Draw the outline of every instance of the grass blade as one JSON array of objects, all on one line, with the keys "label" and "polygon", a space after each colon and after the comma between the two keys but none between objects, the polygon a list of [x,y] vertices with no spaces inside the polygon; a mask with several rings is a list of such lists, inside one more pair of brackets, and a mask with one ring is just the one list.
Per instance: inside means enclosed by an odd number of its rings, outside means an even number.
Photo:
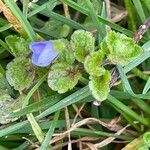
[{"label": "grass blade", "polygon": [[[39,12],[39,13],[48,17],[51,17],[59,21],[61,21],[61,22],[70,26],[73,28],[78,29],[84,29],[86,28],[82,25],[78,23],[77,22],[65,17],[54,12],[48,9],[45,9]],[[41,7],[35,4],[32,4],[32,9],[35,10],[40,8]],[[28,16],[29,17],[32,15],[29,13]]]},{"label": "grass blade", "polygon": [[150,76],[143,90],[142,94],[145,94],[149,91],[150,87]]},{"label": "grass blade", "polygon": [[20,117],[29,113],[31,113],[46,109],[50,107],[60,101],[64,96],[63,95],[55,94],[57,95],[53,95],[49,97],[42,99],[39,101],[31,104],[27,106],[19,111],[17,111],[11,114],[12,117]]},{"label": "grass blade", "polygon": [[149,99],[150,97],[150,93],[144,94],[135,94],[132,89],[129,83],[126,75],[122,67],[120,66],[118,66],[118,68],[120,75],[124,88],[126,91],[127,92],[132,96],[138,98],[145,99]]},{"label": "grass blade", "polygon": [[127,73],[128,72],[143,62],[150,57],[150,41],[149,41],[142,46],[142,47],[144,51],[144,53],[131,62],[124,68],[124,72]]},{"label": "grass blade", "polygon": [[[38,13],[41,13],[39,12],[46,10],[44,9],[48,9],[48,11],[51,11],[54,7],[56,4],[57,0],[50,0],[52,1],[47,1],[49,2],[42,4],[44,5],[39,6],[35,4],[31,4],[31,9],[32,7],[33,11],[31,11],[28,15],[28,17],[31,17]],[[33,9],[33,8],[34,8],[35,9]]]},{"label": "grass blade", "polygon": [[11,24],[7,24],[2,27],[0,27],[0,32],[6,31],[7,30],[11,28],[13,26]]},{"label": "grass blade", "polygon": [[56,126],[60,113],[60,111],[57,111],[54,116],[54,119],[51,124],[49,129],[43,142],[40,148],[38,149],[41,150],[47,150],[47,148],[49,144],[49,142],[51,139]]},{"label": "grass blade", "polygon": [[108,97],[108,101],[114,105],[118,108],[122,110],[124,112],[130,116],[134,119],[136,120],[134,121],[139,121],[140,122],[146,126],[148,126],[149,128],[150,124],[150,123],[148,119],[146,119],[143,117],[136,113],[127,106],[122,103],[114,97],[110,95]]},{"label": "grass blade", "polygon": [[[68,106],[81,100],[91,95],[91,92],[89,91],[89,87],[87,86],[75,92],[69,96],[68,96],[57,103],[45,111],[41,113],[41,114],[34,118],[38,119],[36,120],[42,119],[42,118],[47,116],[48,115],[57,111]],[[28,121],[24,121],[13,125],[9,127],[3,128],[5,129],[0,129],[0,137],[7,135],[19,129],[28,125]]]},{"label": "grass blade", "polygon": [[29,1],[30,0],[24,0],[23,3],[23,14],[25,17],[26,19],[27,17],[28,11]]},{"label": "grass blade", "polygon": [[8,6],[12,12],[20,22],[22,26],[26,32],[32,42],[33,41],[36,39],[36,35],[32,28],[30,24],[27,20],[26,17],[25,19],[22,13],[14,1],[10,0],[4,0],[4,1]]},{"label": "grass blade", "polygon": [[[98,18],[99,22],[100,22],[111,27],[111,28],[123,33],[129,36],[133,36],[133,33],[130,31],[112,22],[98,15]],[[88,16],[88,11],[76,3],[70,0],[60,0],[65,3],[69,6],[82,13]]]}]

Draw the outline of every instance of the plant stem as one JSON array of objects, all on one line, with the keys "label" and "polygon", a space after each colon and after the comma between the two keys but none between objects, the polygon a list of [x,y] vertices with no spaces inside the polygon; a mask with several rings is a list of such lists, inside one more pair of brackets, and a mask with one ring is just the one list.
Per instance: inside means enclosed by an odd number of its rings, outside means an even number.
[{"label": "plant stem", "polygon": [[132,72],[137,76],[142,79],[147,81],[149,77],[149,76],[145,74],[140,70],[137,68],[133,68],[131,72]]}]

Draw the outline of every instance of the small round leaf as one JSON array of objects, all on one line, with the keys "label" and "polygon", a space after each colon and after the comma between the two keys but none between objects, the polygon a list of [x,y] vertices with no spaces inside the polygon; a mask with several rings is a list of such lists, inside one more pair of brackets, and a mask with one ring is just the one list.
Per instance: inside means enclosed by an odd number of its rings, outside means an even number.
[{"label": "small round leaf", "polygon": [[80,62],[84,62],[86,56],[90,54],[90,53],[94,51],[95,45],[94,47],[95,43],[95,40],[93,36],[90,32],[82,30],[78,30],[74,32],[71,37],[71,46],[75,53],[75,58]]},{"label": "small round leaf", "polygon": [[95,76],[90,76],[89,87],[92,92],[93,97],[97,100],[102,101],[106,100],[110,90],[109,86],[111,77],[111,75],[109,71],[105,71],[105,74],[99,77]]},{"label": "small round leaf", "polygon": [[78,69],[78,66],[70,66],[69,64],[65,63],[56,63],[51,66],[51,69],[48,76],[48,84],[51,89],[55,91],[58,91],[58,93],[63,93],[67,92],[67,91],[72,89],[78,82],[79,79],[81,75]]},{"label": "small round leaf", "polygon": [[21,91],[31,86],[35,75],[35,72],[33,67],[32,64],[31,64],[29,59],[19,58],[20,57],[16,58],[12,61],[13,62],[8,63],[7,67],[6,76],[7,80],[11,86],[13,86],[15,90],[17,90]]},{"label": "small round leaf", "polygon": [[[110,31],[107,35],[105,39],[105,45],[108,45],[104,48],[104,44],[101,48],[105,49],[106,49],[107,47],[108,54],[107,56],[108,58],[112,63],[120,65],[125,66],[130,62],[140,55],[141,53],[142,55],[143,49],[141,47],[136,44],[134,40],[130,38],[123,34],[114,32],[115,31]],[[103,50],[105,51],[107,50]]]},{"label": "small round leaf", "polygon": [[100,76],[104,74],[105,73],[105,69],[102,67],[103,59],[104,56],[102,52],[100,51],[95,51],[97,52],[92,52],[91,54],[87,56],[84,63],[84,67],[87,72],[88,73],[92,76]]}]

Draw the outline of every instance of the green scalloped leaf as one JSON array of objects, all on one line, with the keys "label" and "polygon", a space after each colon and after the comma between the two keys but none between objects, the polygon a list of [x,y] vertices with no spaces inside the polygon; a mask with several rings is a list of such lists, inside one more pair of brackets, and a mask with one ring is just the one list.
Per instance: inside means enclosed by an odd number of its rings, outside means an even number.
[{"label": "green scalloped leaf", "polygon": [[102,66],[104,55],[101,51],[95,51],[97,52],[93,52],[85,58],[84,67],[87,73],[88,73],[92,76],[100,76],[104,74],[105,72],[105,70]]},{"label": "green scalloped leaf", "polygon": [[20,57],[16,58],[11,62],[9,64],[8,62],[6,74],[7,81],[8,81],[10,85],[14,87],[14,89],[21,91],[25,89],[30,87],[31,86],[34,79],[35,73],[34,69],[29,59],[19,58]]},{"label": "green scalloped leaf", "polygon": [[143,49],[141,47],[136,44],[134,40],[130,38],[123,34],[114,32],[115,31],[110,31],[107,35],[103,44],[105,44],[101,47],[102,49],[103,50],[108,52],[107,58],[114,64],[125,66],[130,62],[140,55],[141,53],[142,55]]},{"label": "green scalloped leaf", "polygon": [[55,50],[59,52],[59,55],[56,61],[59,62],[65,62],[69,64],[73,64],[75,60],[75,57],[70,45],[69,41],[65,39],[59,39],[57,40],[52,41],[54,42],[54,44]]},{"label": "green scalloped leaf", "polygon": [[78,30],[74,32],[71,37],[71,46],[73,50],[75,53],[75,57],[78,61],[83,63],[85,59],[86,56],[90,54],[90,53],[94,51],[95,45],[95,40],[93,36],[90,32],[82,30]]},{"label": "green scalloped leaf", "polygon": [[20,96],[18,99],[14,99],[9,96],[11,95],[9,95],[3,91],[1,90],[2,95],[1,93],[0,98],[0,123],[3,124],[9,123],[9,122],[17,120],[19,118],[12,118],[8,116],[13,112],[22,108],[22,99]]},{"label": "green scalloped leaf", "polygon": [[25,39],[21,37],[19,37],[15,35],[13,36],[14,35],[10,35],[6,37],[5,40],[10,49],[10,52],[13,56],[18,57],[22,56],[24,57],[29,55],[31,51],[30,51],[29,47],[29,43],[30,41]]},{"label": "green scalloped leaf", "polygon": [[63,93],[67,92],[67,91],[72,89],[78,82],[79,78],[80,80],[81,75],[78,69],[78,66],[70,66],[69,64],[65,63],[56,63],[51,66],[51,69],[48,76],[48,84],[51,89],[58,92],[59,93]]},{"label": "green scalloped leaf", "polygon": [[92,92],[93,97],[97,100],[102,101],[106,100],[108,95],[110,91],[109,84],[110,84],[111,74],[110,72],[106,70],[104,75],[99,77],[95,76],[90,76],[89,87]]},{"label": "green scalloped leaf", "polygon": [[146,132],[145,134],[144,132],[143,139],[145,144],[149,145],[150,148],[150,132]]}]

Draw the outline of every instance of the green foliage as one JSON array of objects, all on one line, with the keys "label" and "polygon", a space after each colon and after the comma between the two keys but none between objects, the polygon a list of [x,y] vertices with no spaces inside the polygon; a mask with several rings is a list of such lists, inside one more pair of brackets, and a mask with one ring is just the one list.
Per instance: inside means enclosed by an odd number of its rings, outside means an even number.
[{"label": "green foliage", "polygon": [[[101,9],[101,7],[100,0],[91,0],[91,2],[94,8],[95,12],[95,14],[96,14],[100,13]],[[77,2],[82,8],[87,9],[87,6],[85,1],[81,0],[77,0]],[[92,25],[92,22],[91,23]]]},{"label": "green foliage", "polygon": [[6,84],[6,80],[3,74],[0,73],[0,90],[6,90],[7,88]]},{"label": "green foliage", "polygon": [[57,20],[53,19],[51,19],[51,20],[46,22],[44,26],[44,27],[41,28],[41,31],[45,31],[43,32],[47,33],[53,37],[58,38],[62,38],[67,36],[70,30],[70,27]]},{"label": "green foliage", "polygon": [[48,76],[48,84],[51,89],[55,91],[58,91],[58,93],[63,93],[67,92],[67,91],[72,89],[78,82],[79,79],[81,75],[78,69],[78,66],[71,66],[68,64],[64,62],[65,63],[57,63],[52,65]]},{"label": "green foliage", "polygon": [[[103,46],[102,48],[104,48],[104,45],[108,44],[107,45],[107,47],[106,47],[109,54],[107,56],[110,61],[115,64],[125,66],[130,62],[133,60],[143,52],[142,48],[136,44],[134,40],[130,38],[123,34],[117,33],[113,31],[110,31],[107,35],[104,42],[105,42]],[[106,51],[105,48],[104,51]]]},{"label": "green foliage", "polygon": [[65,62],[69,64],[73,64],[75,60],[74,54],[71,48],[69,41],[65,39],[57,39],[59,40],[54,40],[55,49],[59,52],[59,57],[57,59],[58,62]]},{"label": "green foliage", "polygon": [[150,148],[150,132],[146,132],[143,136],[143,139],[146,145],[148,145]]},{"label": "green foliage", "polygon": [[29,45],[29,40],[25,40],[24,38],[16,36],[17,35],[12,36],[14,35],[10,35],[6,37],[5,40],[10,49],[10,53],[14,56],[17,57],[24,56],[24,57],[29,55],[30,54]]},{"label": "green foliage", "polygon": [[104,56],[102,52],[100,51],[95,51],[97,52],[92,52],[91,54],[86,57],[84,64],[85,70],[92,76],[100,76],[104,74],[105,73],[105,69],[102,67],[103,59]]},{"label": "green foliage", "polygon": [[89,87],[92,92],[93,97],[97,100],[102,101],[106,100],[110,90],[109,86],[111,77],[111,75],[109,71],[105,71],[105,74],[99,77],[95,76],[90,76]]},{"label": "green foliage", "polygon": [[[143,140],[142,137],[137,137],[139,138],[136,138],[124,147],[122,150],[139,150],[139,148],[143,147],[145,145]],[[141,150],[142,150],[142,149],[141,148]]]},{"label": "green foliage", "polygon": [[149,147],[146,145],[144,145],[139,148],[137,149],[140,150],[149,150]]},{"label": "green foliage", "polygon": [[29,59],[19,58],[20,57],[16,58],[11,62],[10,63],[9,62],[7,66],[6,77],[8,81],[11,86],[14,86],[14,89],[21,91],[31,86],[35,75],[33,66],[31,64]]},{"label": "green foliage", "polygon": [[71,46],[75,53],[75,57],[78,61],[83,63],[85,59],[86,56],[90,54],[90,53],[94,51],[95,46],[94,43],[95,45],[95,40],[91,33],[87,31],[82,30],[78,30],[74,32],[71,37]]},{"label": "green foliage", "polygon": [[22,106],[22,99],[20,98],[16,99],[16,100],[10,97],[6,92],[6,91],[1,90],[0,101],[0,123],[3,124],[9,123],[10,121],[14,121],[18,119],[19,118],[14,117],[16,118],[13,118],[9,117],[9,114],[15,111],[20,109]]}]

